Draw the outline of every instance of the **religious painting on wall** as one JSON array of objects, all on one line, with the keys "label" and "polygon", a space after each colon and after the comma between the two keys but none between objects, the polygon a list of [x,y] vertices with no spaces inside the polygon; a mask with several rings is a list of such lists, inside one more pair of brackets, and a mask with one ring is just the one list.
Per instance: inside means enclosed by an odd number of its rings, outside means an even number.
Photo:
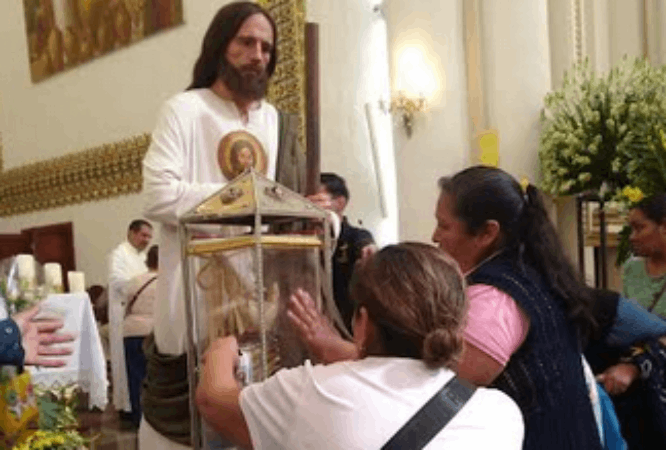
[{"label": "religious painting on wall", "polygon": [[183,23],[182,0],[23,0],[31,77],[33,82],[38,82],[66,69],[73,67],[117,49],[125,47],[157,32]]}]

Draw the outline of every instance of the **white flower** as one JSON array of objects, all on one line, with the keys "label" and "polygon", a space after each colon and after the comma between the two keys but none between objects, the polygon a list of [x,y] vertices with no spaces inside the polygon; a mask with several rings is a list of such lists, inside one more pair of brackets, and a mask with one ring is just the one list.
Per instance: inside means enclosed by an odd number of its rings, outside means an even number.
[{"label": "white flower", "polygon": [[584,173],[579,174],[578,179],[582,182],[587,182],[591,180],[592,176],[592,174],[588,172],[584,172]]}]

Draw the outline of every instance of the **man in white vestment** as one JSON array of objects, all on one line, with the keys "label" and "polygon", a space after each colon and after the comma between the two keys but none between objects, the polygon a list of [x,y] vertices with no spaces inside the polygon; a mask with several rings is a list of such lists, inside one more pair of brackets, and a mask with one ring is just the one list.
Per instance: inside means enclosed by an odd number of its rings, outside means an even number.
[{"label": "man in white vestment", "polygon": [[109,295],[108,309],[109,321],[109,337],[111,357],[113,403],[117,411],[130,414],[131,408],[127,380],[123,335],[123,321],[125,313],[125,305],[129,283],[133,278],[148,271],[146,264],[146,250],[152,238],[152,226],[149,222],[140,219],[132,221],[128,228],[126,241],[117,246],[110,254],[108,263],[109,271],[108,283]]},{"label": "man in white vestment", "polygon": [[160,112],[143,168],[146,217],[160,223],[159,244],[159,265],[162,276],[158,277],[157,296],[154,308],[154,333],[144,341],[147,364],[147,372],[142,395],[143,418],[139,433],[139,445],[142,450],[188,449],[192,446],[186,361],[186,318],[181,269],[181,251],[178,233],[178,218],[229,182],[249,165],[296,192],[303,193],[305,185],[305,159],[297,144],[296,117],[284,114],[264,100],[268,80],[275,70],[277,30],[273,19],[255,2],[233,2],[221,8],[207,30],[200,54],[193,71],[193,81],[186,91],[178,94],[167,101]]}]

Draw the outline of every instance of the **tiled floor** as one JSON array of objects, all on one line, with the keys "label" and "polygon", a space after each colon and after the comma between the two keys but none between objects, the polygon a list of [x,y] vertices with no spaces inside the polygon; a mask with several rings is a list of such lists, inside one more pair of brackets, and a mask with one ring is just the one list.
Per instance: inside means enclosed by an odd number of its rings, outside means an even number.
[{"label": "tiled floor", "polygon": [[91,450],[135,450],[138,448],[137,443],[137,431],[128,423],[121,421],[116,411],[110,404],[104,412],[98,411],[79,411],[82,435],[93,438],[91,446]]}]

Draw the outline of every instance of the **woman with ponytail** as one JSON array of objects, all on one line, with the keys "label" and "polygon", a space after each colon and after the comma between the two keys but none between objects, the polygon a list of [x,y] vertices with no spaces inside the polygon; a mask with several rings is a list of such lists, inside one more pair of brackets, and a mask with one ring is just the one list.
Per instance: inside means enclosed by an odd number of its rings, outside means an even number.
[{"label": "woman with ponytail", "polygon": [[[463,279],[457,264],[441,250],[427,244],[406,243],[386,247],[356,266],[349,293],[356,306],[353,324],[353,342],[345,343],[353,348],[347,360],[324,365],[313,365],[308,361],[304,366],[281,370],[264,382],[250,385],[241,390],[234,381],[233,368],[238,349],[235,338],[224,338],[215,342],[207,354],[197,393],[197,403],[204,418],[220,433],[244,448],[335,449],[425,448],[518,450],[522,448],[523,424],[519,409],[509,397],[498,390],[484,388],[470,389],[471,397],[446,425],[439,424],[431,439],[422,445],[397,445],[382,447],[431,399],[446,395],[439,391],[455,377],[451,368],[455,366],[463,347],[462,331],[467,309]],[[340,337],[324,325],[307,293],[299,291],[291,299],[289,315],[303,334],[323,332],[315,338],[340,343]],[[449,397],[456,403],[460,397]]]},{"label": "woman with ponytail", "polygon": [[536,188],[530,185],[524,191],[515,179],[500,169],[476,165],[440,181],[441,193],[436,210],[437,226],[432,239],[459,263],[469,285],[467,291],[470,307],[464,335],[466,347],[457,369],[459,376],[481,386],[493,386],[508,394],[519,405],[525,421],[525,449],[582,450],[601,449],[602,445],[588,391],[581,354],[583,342],[596,326],[593,314],[594,292],[585,285],[567,259]]}]

